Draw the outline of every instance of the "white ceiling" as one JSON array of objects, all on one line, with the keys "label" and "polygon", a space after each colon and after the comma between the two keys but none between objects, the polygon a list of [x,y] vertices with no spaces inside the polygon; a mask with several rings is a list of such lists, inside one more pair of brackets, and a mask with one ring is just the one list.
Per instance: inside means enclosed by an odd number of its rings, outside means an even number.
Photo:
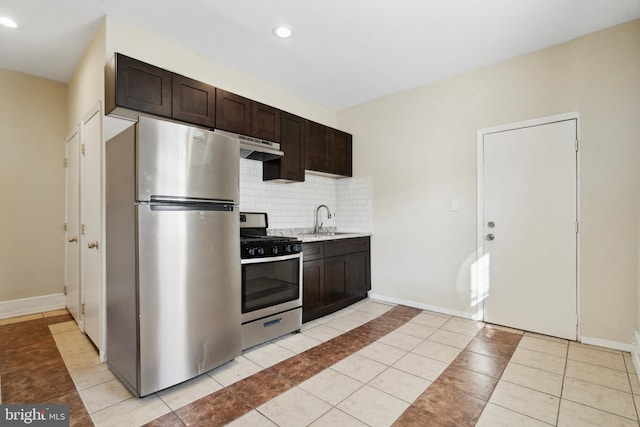
[{"label": "white ceiling", "polygon": [[[640,0],[190,0],[1,0],[0,14],[13,18],[21,26],[17,31],[0,27],[0,67],[67,82],[104,15],[109,15],[177,43],[194,51],[330,108],[338,110],[405,89],[414,87],[537,50],[640,17]],[[296,30],[292,39],[277,40],[272,34],[273,27],[284,22]]]}]

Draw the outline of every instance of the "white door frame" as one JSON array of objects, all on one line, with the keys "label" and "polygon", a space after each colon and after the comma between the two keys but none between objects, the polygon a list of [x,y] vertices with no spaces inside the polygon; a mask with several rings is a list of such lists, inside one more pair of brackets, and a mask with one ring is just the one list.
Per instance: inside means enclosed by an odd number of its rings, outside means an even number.
[{"label": "white door frame", "polygon": [[[66,306],[69,311],[69,292],[72,292],[69,288],[69,277],[72,273],[69,270],[69,265],[68,261],[70,249],[68,240],[70,234],[75,234],[76,242],[75,246],[77,263],[75,274],[77,275],[76,282],[77,289],[75,289],[77,296],[74,309],[77,311],[73,316],[76,323],[80,324],[81,316],[80,311],[81,301],[80,265],[81,265],[79,241],[80,237],[80,178],[80,149],[81,139],[79,126],[77,124],[66,138],[66,151],[65,164],[66,168],[65,185],[65,300]],[[74,230],[69,230],[69,219],[70,215],[69,206],[69,187],[70,173],[75,173],[70,168],[68,161],[70,156],[69,149],[69,144],[72,139],[78,137],[78,143],[76,155],[77,159],[75,174],[77,175],[75,192],[77,193],[77,212],[75,212],[78,229]]]},{"label": "white door frame", "polygon": [[[580,134],[580,116],[577,111],[561,114],[481,129],[477,131],[477,181],[476,246],[476,275],[475,279],[478,287],[478,311],[475,316],[480,320],[484,320],[484,298],[486,294],[483,271],[481,267],[484,254],[484,190],[483,186],[484,176],[484,135],[500,132],[570,120],[576,120],[576,136],[578,141],[576,157],[576,213],[579,225],[580,221],[580,152],[579,148]],[[576,291],[577,329],[576,333],[577,339],[581,342],[580,291],[580,236],[579,227],[576,236]]]}]

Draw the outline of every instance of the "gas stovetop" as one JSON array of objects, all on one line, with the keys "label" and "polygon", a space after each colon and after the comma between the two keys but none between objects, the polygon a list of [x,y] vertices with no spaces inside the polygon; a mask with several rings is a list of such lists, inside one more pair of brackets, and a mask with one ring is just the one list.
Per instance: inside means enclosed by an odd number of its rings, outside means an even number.
[{"label": "gas stovetop", "polygon": [[302,252],[302,242],[298,239],[294,237],[267,235],[268,222],[266,213],[247,213],[241,212],[240,217],[240,227],[241,259],[272,257],[295,254]]}]

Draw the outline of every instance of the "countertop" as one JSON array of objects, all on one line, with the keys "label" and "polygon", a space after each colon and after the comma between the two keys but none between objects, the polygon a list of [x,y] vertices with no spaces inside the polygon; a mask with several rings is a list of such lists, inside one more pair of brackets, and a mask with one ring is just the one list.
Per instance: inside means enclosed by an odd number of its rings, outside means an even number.
[{"label": "countertop", "polygon": [[328,233],[320,233],[316,234],[308,233],[298,234],[294,236],[298,238],[304,243],[307,243],[320,241],[341,239],[363,237],[371,236],[371,233],[342,232],[332,232]]},{"label": "countertop", "polygon": [[323,232],[314,234],[312,229],[297,228],[299,229],[269,229],[267,234],[277,236],[287,236],[299,238],[303,243],[352,238],[372,236],[371,233],[363,232],[338,231],[334,228],[323,229]]}]

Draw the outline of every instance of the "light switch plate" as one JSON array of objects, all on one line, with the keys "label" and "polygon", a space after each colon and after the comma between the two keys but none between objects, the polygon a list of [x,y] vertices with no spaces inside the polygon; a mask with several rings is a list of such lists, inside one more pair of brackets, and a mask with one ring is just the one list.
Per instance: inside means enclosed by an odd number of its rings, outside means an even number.
[{"label": "light switch plate", "polygon": [[458,211],[459,209],[459,201],[456,199],[451,199],[450,202],[450,211]]}]

